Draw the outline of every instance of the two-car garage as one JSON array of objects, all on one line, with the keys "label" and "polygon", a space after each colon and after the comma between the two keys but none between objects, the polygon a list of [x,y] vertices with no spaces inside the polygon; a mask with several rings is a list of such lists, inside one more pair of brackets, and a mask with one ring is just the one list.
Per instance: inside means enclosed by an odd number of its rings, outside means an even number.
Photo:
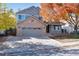
[{"label": "two-car garage", "polygon": [[21,32],[24,37],[24,35],[29,36],[40,36],[44,34],[44,32],[42,28],[24,28],[20,30],[23,32]]}]

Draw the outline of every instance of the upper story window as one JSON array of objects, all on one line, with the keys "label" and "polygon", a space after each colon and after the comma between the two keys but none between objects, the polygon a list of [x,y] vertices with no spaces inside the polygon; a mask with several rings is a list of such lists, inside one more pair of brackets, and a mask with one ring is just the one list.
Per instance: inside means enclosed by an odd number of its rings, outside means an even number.
[{"label": "upper story window", "polygon": [[40,15],[39,20],[42,20],[42,17]]},{"label": "upper story window", "polygon": [[22,19],[22,15],[18,15],[18,18],[21,19]]}]

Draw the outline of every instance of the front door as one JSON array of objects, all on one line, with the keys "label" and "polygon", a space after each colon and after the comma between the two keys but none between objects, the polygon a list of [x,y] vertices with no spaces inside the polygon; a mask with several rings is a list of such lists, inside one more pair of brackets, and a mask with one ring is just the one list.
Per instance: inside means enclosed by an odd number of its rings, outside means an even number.
[{"label": "front door", "polygon": [[49,29],[50,25],[47,25],[46,28],[46,33],[49,33]]}]

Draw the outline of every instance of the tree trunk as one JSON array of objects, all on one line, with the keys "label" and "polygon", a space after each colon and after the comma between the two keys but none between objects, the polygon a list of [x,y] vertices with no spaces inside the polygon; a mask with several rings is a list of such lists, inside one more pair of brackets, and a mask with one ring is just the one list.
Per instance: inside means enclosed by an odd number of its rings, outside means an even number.
[{"label": "tree trunk", "polygon": [[76,33],[77,35],[77,29],[78,29],[76,24],[74,27],[75,34]]},{"label": "tree trunk", "polygon": [[77,27],[78,23],[78,15],[74,15],[76,16],[76,20],[75,18],[76,22],[74,26],[75,33],[77,34],[78,25]]}]

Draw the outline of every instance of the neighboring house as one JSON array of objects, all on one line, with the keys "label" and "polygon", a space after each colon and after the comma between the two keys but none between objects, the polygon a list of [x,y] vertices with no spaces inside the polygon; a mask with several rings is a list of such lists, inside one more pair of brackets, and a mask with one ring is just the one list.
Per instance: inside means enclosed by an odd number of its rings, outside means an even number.
[{"label": "neighboring house", "polygon": [[43,22],[36,17],[35,16],[31,16],[29,17],[25,20],[20,22],[19,24],[18,22],[17,29],[17,35],[22,35],[25,36],[23,35],[30,36],[41,36],[45,34],[45,26]]},{"label": "neighboring house", "polygon": [[39,13],[40,15],[40,8],[38,7],[33,6],[28,8],[18,11],[20,12],[15,13],[17,14],[16,15],[17,20],[22,21],[22,20],[26,20],[27,18],[31,16],[35,16],[39,18],[40,17]]}]

